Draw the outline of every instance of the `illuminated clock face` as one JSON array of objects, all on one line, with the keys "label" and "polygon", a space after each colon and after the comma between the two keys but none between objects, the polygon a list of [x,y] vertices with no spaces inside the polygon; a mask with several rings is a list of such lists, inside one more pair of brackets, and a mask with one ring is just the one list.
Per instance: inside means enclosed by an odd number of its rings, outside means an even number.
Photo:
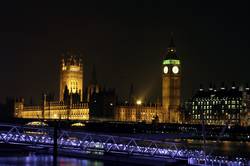
[{"label": "illuminated clock face", "polygon": [[167,74],[168,72],[168,67],[166,66],[164,66],[163,70],[164,74]]},{"label": "illuminated clock face", "polygon": [[179,70],[178,66],[175,66],[172,68],[172,72],[175,74],[176,74],[180,71]]}]

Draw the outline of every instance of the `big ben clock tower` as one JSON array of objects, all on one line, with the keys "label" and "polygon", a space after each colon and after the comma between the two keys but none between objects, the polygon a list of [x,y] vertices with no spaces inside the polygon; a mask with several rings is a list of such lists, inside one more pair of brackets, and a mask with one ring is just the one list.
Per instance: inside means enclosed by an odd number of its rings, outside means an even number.
[{"label": "big ben clock tower", "polygon": [[180,114],[180,102],[181,82],[181,65],[180,60],[176,53],[176,48],[173,39],[173,35],[171,35],[171,40],[167,51],[167,55],[164,57],[162,65],[162,105],[164,110],[166,111],[165,122],[172,123],[178,123],[180,119],[179,120]]}]

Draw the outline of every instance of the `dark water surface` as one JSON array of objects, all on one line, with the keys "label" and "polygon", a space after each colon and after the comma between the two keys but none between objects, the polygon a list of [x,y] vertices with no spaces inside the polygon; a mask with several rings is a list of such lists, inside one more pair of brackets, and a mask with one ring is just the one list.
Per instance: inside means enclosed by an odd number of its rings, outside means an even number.
[{"label": "dark water surface", "polygon": [[[52,166],[53,164],[53,156],[51,155],[47,155],[30,153],[28,154],[4,154],[6,155],[0,154],[0,166]],[[76,158],[62,157],[58,157],[58,166],[105,166],[108,164],[104,164],[104,162],[99,161],[82,159]]]},{"label": "dark water surface", "polygon": [[[53,166],[53,156],[51,155],[38,154],[19,151],[4,152],[0,146],[0,166]],[[250,142],[242,142],[224,141],[218,143],[214,141],[207,141],[206,144],[205,150],[207,154],[211,153],[213,155],[225,156],[229,156],[229,158],[242,157],[250,159]],[[115,162],[111,162],[92,160],[79,158],[63,157],[58,157],[58,166],[111,166],[116,165],[120,166],[131,165],[135,164],[121,163],[117,161]],[[184,144],[184,146],[190,149],[198,149],[203,150],[203,141],[199,140],[187,140]],[[179,142],[178,139],[174,141]]]},{"label": "dark water surface", "polygon": [[[230,158],[243,157],[248,159],[249,161],[250,159],[250,142],[224,141],[220,142],[212,141],[206,141],[205,151],[207,155],[208,154],[219,156],[227,156]],[[187,147],[190,149],[199,149],[203,150],[204,149],[203,142],[202,140],[189,140],[185,143],[184,143],[186,147]]]},{"label": "dark water surface", "polygon": [[[29,152],[31,153],[26,152],[22,152],[18,153],[14,152],[9,153],[0,152],[0,166],[53,166],[53,155],[40,154]],[[67,157],[63,156],[59,156],[57,159],[57,166],[131,166],[129,165],[140,166],[145,165],[149,166],[150,165],[146,163],[142,164],[122,163],[118,161],[100,161],[87,159],[81,158]]]}]

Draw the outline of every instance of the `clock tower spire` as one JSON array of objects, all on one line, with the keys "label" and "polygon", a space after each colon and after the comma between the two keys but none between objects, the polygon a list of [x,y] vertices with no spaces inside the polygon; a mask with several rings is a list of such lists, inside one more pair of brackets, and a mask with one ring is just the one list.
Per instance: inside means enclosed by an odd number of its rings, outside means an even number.
[{"label": "clock tower spire", "polygon": [[177,56],[176,49],[173,38],[173,34],[171,34],[171,37],[169,46],[167,50],[167,53],[163,60],[162,67],[162,104],[163,108],[166,112],[165,121],[167,122],[174,123],[178,123],[180,119],[179,120],[180,114],[180,101],[181,81],[181,67],[180,58]]}]

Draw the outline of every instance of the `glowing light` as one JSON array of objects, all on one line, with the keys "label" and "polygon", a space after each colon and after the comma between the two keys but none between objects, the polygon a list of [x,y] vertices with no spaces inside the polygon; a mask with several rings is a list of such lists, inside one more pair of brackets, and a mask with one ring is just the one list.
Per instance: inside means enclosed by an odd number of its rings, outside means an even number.
[{"label": "glowing light", "polygon": [[164,66],[163,70],[164,74],[167,74],[168,72],[168,67],[166,66]]},{"label": "glowing light", "polygon": [[176,74],[180,71],[179,70],[178,66],[175,66],[172,68],[172,72],[175,74]]},{"label": "glowing light", "polygon": [[163,63],[163,65],[169,64],[176,65],[180,65],[180,60],[176,60],[170,59],[171,60],[167,59],[169,60],[164,60]]},{"label": "glowing light", "polygon": [[49,125],[43,122],[38,121],[34,121],[32,122],[27,123],[28,126],[47,126]]},{"label": "glowing light", "polygon": [[57,114],[52,115],[55,117],[53,118],[57,118]]},{"label": "glowing light", "polygon": [[75,127],[85,126],[85,124],[78,122],[80,123],[75,123],[70,126]]},{"label": "glowing light", "polygon": [[70,66],[69,70],[70,68],[70,71],[80,71],[80,67],[78,66]]},{"label": "glowing light", "polygon": [[142,103],[142,101],[141,100],[137,100],[136,103],[137,105],[141,105]]}]

